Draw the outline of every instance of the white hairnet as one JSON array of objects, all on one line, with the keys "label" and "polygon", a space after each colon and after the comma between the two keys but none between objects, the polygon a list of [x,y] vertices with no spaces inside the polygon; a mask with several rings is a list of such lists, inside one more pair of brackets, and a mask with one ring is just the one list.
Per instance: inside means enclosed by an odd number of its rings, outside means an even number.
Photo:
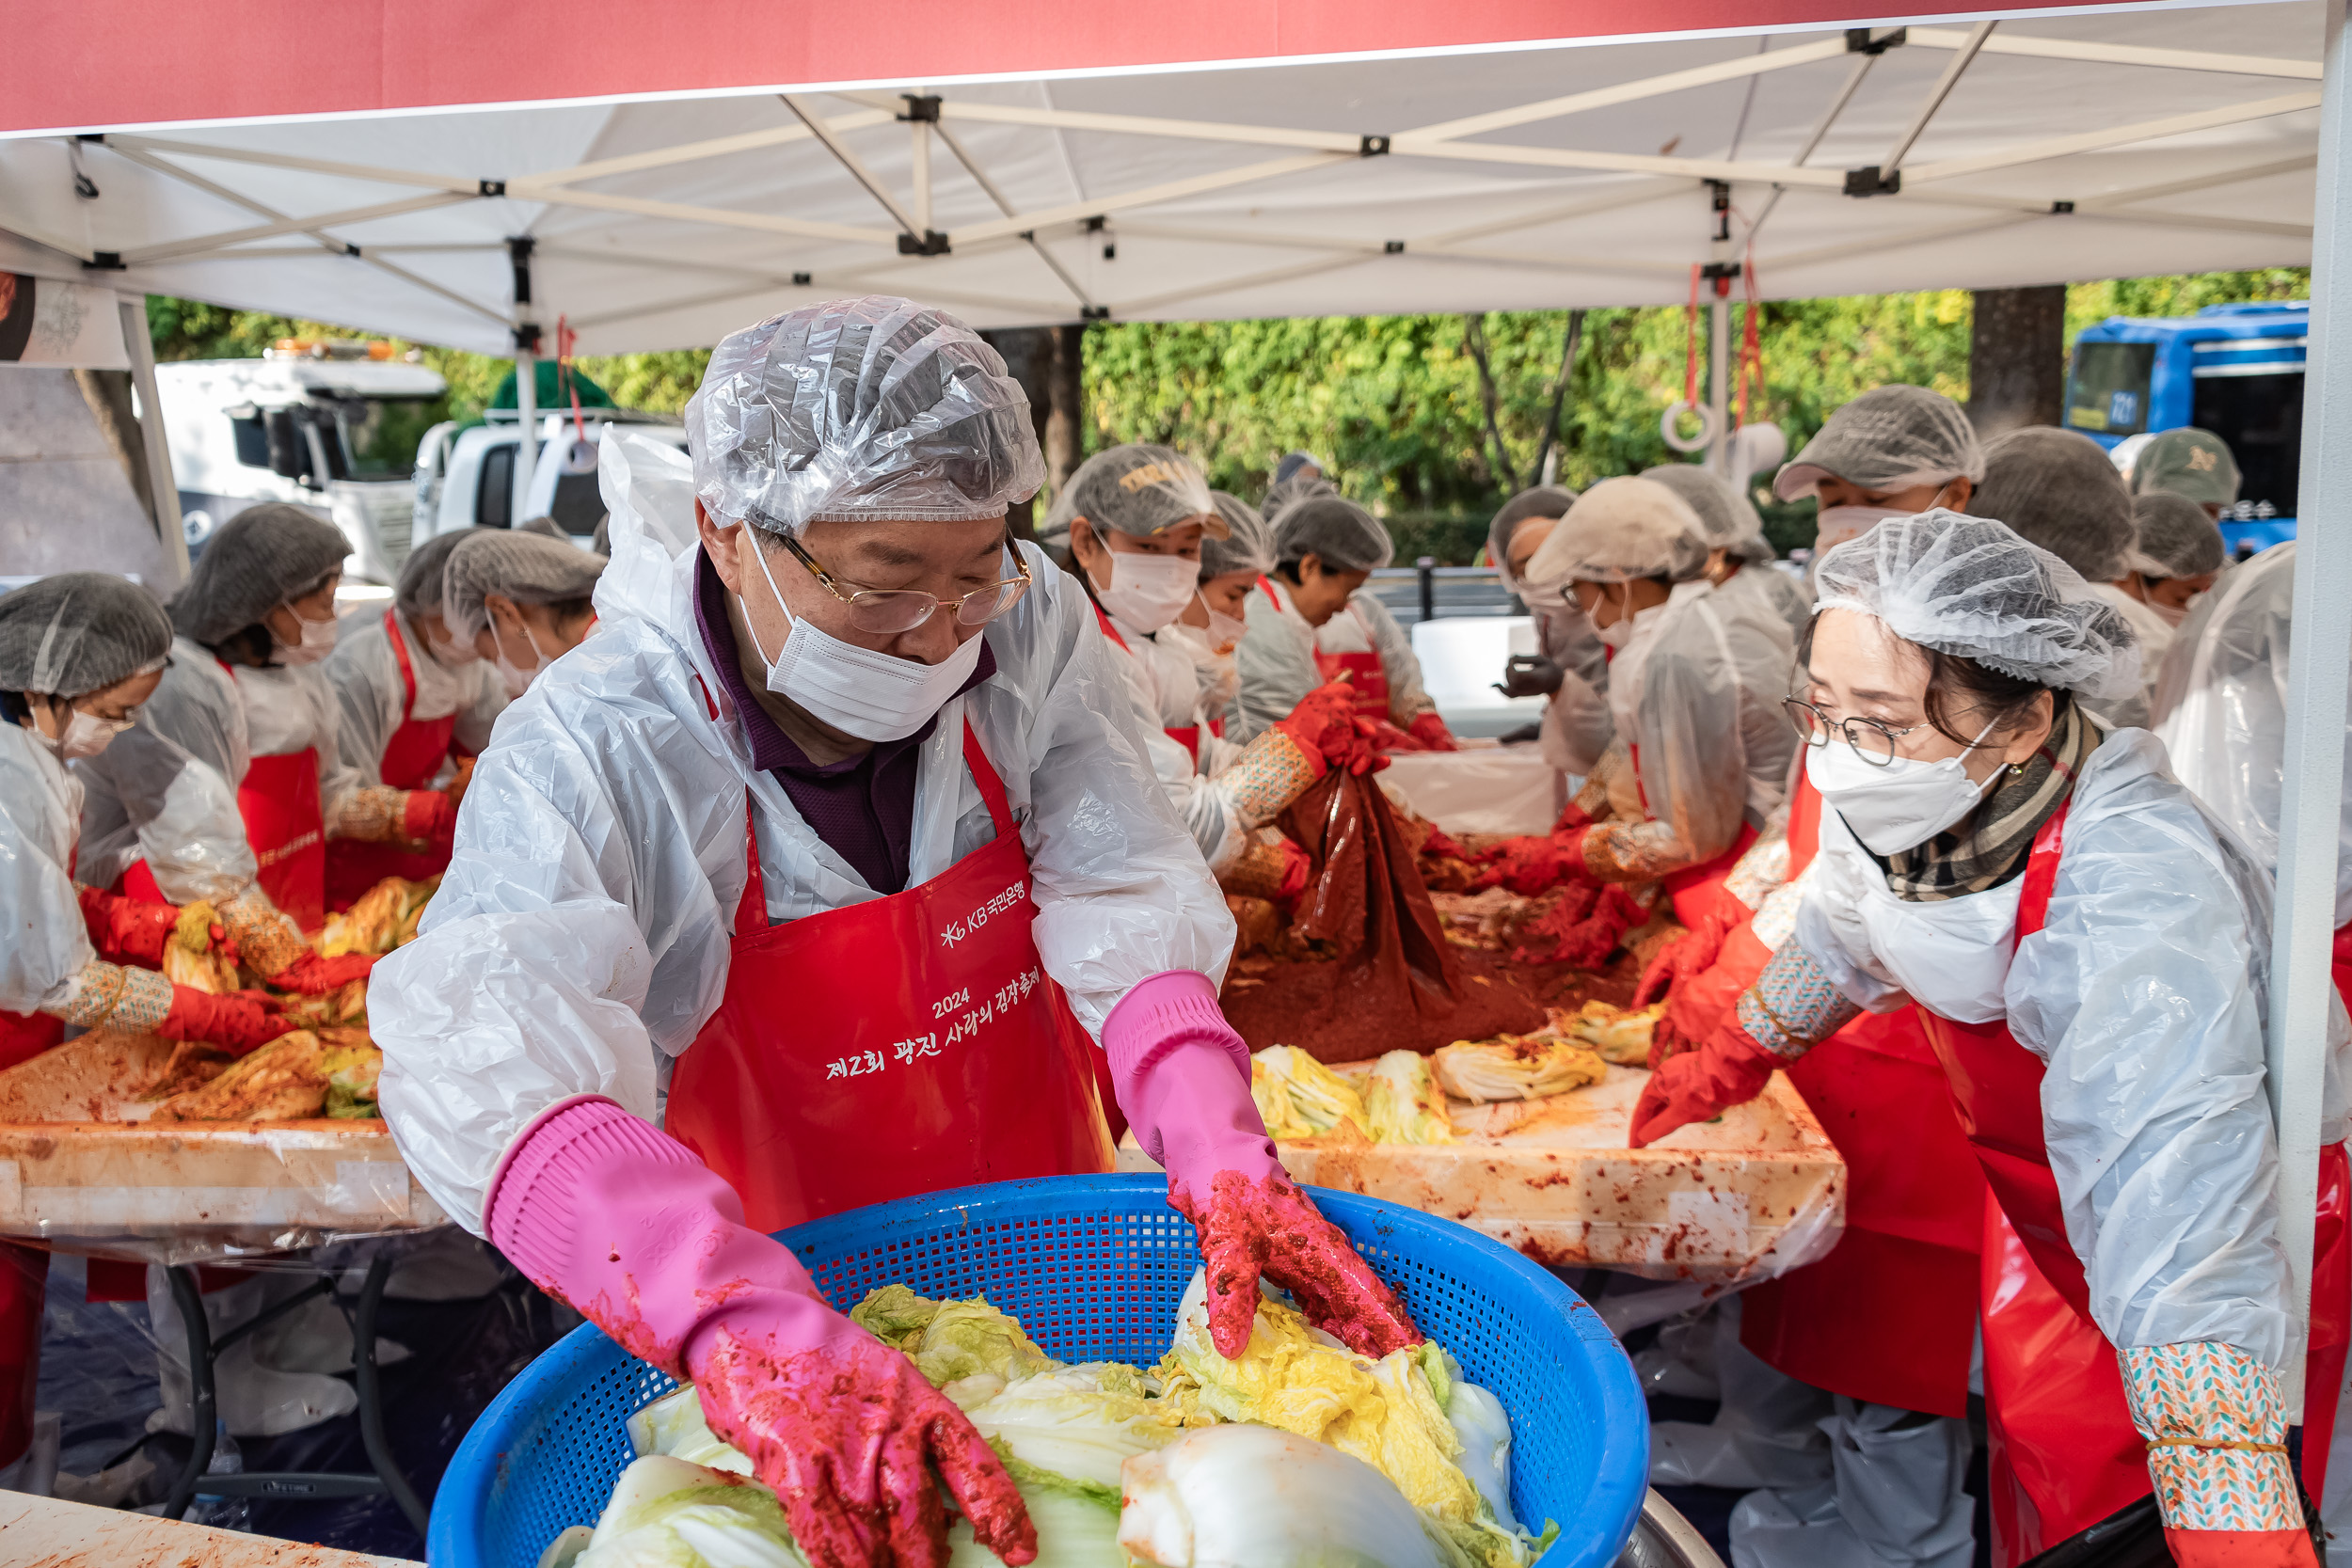
[{"label": "white hairnet", "polygon": [[173,636],[169,616],[145,589],[117,575],[76,571],[49,577],[0,596],[0,689],[76,699],[164,665]]},{"label": "white hairnet", "polygon": [[1541,485],[1522,490],[1498,510],[1490,525],[1487,552],[1507,588],[1516,593],[1522,593],[1525,585],[1511,566],[1510,550],[1512,540],[1520,524],[1534,518],[1557,519],[1565,515],[1578,499],[1578,493],[1564,486]]},{"label": "white hairnet", "polygon": [[179,631],[199,643],[215,646],[255,624],[275,608],[318,590],[330,576],[339,573],[351,546],[340,529],[290,503],[262,503],[239,512],[210,539],[188,579],[170,602],[170,614]]},{"label": "white hairnet", "polygon": [[414,549],[403,566],[395,586],[394,605],[405,616],[437,615],[441,614],[444,574],[449,556],[460,542],[475,533],[498,531],[483,528],[469,528],[437,534]]},{"label": "white hairnet", "polygon": [[722,340],[685,414],[698,497],[712,514],[797,536],[812,521],[885,518],[952,521],[999,516],[1040,488],[1046,474],[1026,398],[997,353],[959,319],[900,298],[878,295],[822,304],[776,316]]},{"label": "white hairnet", "polygon": [[2119,698],[2137,690],[2142,653],[2122,613],[2094,595],[2080,576],[2052,553],[2026,541],[2002,523],[1938,509],[1914,516],[1890,518],[1827,552],[1819,566],[1816,610],[1854,609],[1878,618],[1896,635],[1923,647],[1974,660],[1999,673],[2094,699]]},{"label": "white hairnet", "polygon": [[1761,537],[1762,523],[1753,505],[1728,480],[1695,463],[1670,463],[1645,471],[1638,477],[1662,484],[1676,493],[1692,510],[1699,522],[1699,536],[1708,548],[1736,550]]},{"label": "white hairnet", "polygon": [[1312,497],[1341,495],[1337,486],[1323,474],[1303,472],[1273,483],[1261,500],[1260,513],[1270,523],[1291,505]]},{"label": "white hairnet", "polygon": [[1702,524],[1692,509],[1670,486],[1647,478],[1619,477],[1603,481],[1582,494],[1532,558],[1525,575],[1530,583],[1549,586],[1576,581],[1620,582],[1653,577],[1679,582],[1701,575],[1708,551],[1701,537]]},{"label": "white hairnet", "polygon": [[2105,451],[2085,436],[2047,425],[2010,430],[1986,446],[1983,478],[1968,506],[1970,515],[2002,521],[2026,541],[2057,555],[2088,582],[2108,582],[2122,578],[2135,535],[2130,495]]},{"label": "white hairnet", "polygon": [[1211,497],[1229,531],[1226,537],[1206,536],[1202,541],[1200,579],[1204,582],[1217,577],[1248,571],[1262,577],[1273,572],[1276,563],[1271,527],[1246,502],[1227,492],[1212,491]]},{"label": "white hairnet", "polygon": [[1985,454],[1965,414],[1954,401],[1921,387],[1895,384],[1875,388],[1837,409],[1792,461],[1774,478],[1774,495],[1786,501],[1812,494],[1821,477],[1836,477],[1874,494],[1945,482],[1963,475],[1979,481],[1985,473]]},{"label": "white hairnet", "polygon": [[1327,489],[1322,493],[1311,494],[1285,506],[1272,520],[1272,534],[1276,557],[1280,563],[1295,564],[1310,554],[1317,556],[1327,569],[1334,571],[1375,570],[1389,565],[1393,557],[1394,543],[1382,524],[1364,509]]},{"label": "white hairnet", "polygon": [[1107,449],[1087,459],[1062,487],[1041,531],[1049,535],[1067,535],[1073,517],[1085,516],[1093,526],[1138,538],[1152,535],[1191,521],[1205,521],[1208,533],[1222,532],[1227,526],[1198,467],[1189,458],[1167,446],[1129,443]]},{"label": "white hairnet", "polygon": [[2127,557],[2127,567],[2151,579],[2197,577],[2219,571],[2226,558],[2226,546],[2219,529],[2194,499],[2174,492],[2152,491],[2134,498],[2133,512],[2137,544]]},{"label": "white hairnet", "polygon": [[485,595],[498,593],[521,604],[545,605],[590,598],[607,563],[606,559],[539,534],[487,529],[467,535],[449,554],[443,578],[442,615],[453,635],[461,641],[472,639],[488,625]]}]

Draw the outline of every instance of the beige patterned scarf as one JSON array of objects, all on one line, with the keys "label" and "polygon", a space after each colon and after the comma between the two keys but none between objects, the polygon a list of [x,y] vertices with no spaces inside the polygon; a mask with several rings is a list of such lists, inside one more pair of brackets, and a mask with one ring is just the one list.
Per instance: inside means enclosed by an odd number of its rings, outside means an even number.
[{"label": "beige patterned scarf", "polygon": [[2014,769],[2005,768],[1990,796],[1952,829],[1913,847],[1880,859],[1891,891],[1903,901],[1937,901],[1986,891],[2021,873],[2035,834],[2068,799],[2083,766],[2103,736],[2066,692],[2055,693],[2056,707],[2050,736],[2033,757]]}]

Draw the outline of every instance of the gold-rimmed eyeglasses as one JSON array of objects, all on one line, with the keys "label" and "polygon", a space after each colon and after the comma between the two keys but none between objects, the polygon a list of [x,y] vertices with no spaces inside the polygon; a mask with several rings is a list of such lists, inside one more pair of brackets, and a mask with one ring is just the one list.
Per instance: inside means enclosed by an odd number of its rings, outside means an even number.
[{"label": "gold-rimmed eyeglasses", "polygon": [[878,636],[900,635],[925,625],[940,609],[952,607],[957,623],[966,626],[982,626],[1010,610],[1031,586],[1031,575],[1016,548],[1012,553],[1018,575],[997,581],[961,596],[945,599],[924,591],[868,589],[838,579],[809,555],[790,534],[783,534],[782,543],[828,592],[848,606],[850,624],[860,631]]}]

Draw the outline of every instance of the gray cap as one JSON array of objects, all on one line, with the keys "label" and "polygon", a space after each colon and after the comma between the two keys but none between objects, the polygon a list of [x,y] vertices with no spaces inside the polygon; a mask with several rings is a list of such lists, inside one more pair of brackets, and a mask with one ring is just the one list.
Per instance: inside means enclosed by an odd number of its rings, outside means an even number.
[{"label": "gray cap", "polygon": [[212,537],[187,580],[170,602],[170,614],[179,631],[200,644],[216,645],[255,624],[274,609],[316,591],[337,573],[352,548],[341,531],[300,507],[286,503],[262,503],[237,513]]},{"label": "gray cap", "polygon": [[121,577],[97,572],[73,572],[48,577],[0,596],[0,689],[76,699],[164,665],[174,635],[170,618],[151,593]]},{"label": "gray cap", "polygon": [[496,593],[522,604],[552,604],[590,597],[607,562],[605,558],[537,534],[488,529],[469,531],[448,557],[444,572],[442,616],[455,638],[470,641],[488,624],[485,596]]},{"label": "gray cap", "polygon": [[1377,569],[1388,565],[1393,557],[1394,544],[1385,528],[1363,508],[1332,493],[1310,495],[1286,506],[1271,523],[1275,553],[1279,562],[1293,565],[1311,554],[1318,557],[1326,569],[1337,572]]},{"label": "gray cap", "polygon": [[1131,443],[1109,448],[1085,460],[1062,488],[1041,532],[1051,535],[1067,535],[1073,518],[1084,516],[1094,526],[1134,537],[1148,537],[1188,522],[1203,521],[1205,533],[1220,534],[1227,526],[1197,465],[1168,446]]},{"label": "gray cap", "polygon": [[1317,471],[1314,477],[1327,478],[1328,467],[1321,459],[1307,451],[1295,450],[1284,455],[1279,462],[1273,476],[1273,483],[1279,485],[1299,475],[1302,470],[1311,467]]},{"label": "gray cap", "polygon": [[1960,475],[1982,479],[1986,456],[1963,410],[1950,399],[1916,385],[1892,384],[1871,389],[1837,409],[1792,461],[1780,470],[1773,483],[1774,495],[1786,501],[1812,494],[1821,477],[1836,477],[1875,494],[1933,483],[1940,484]]},{"label": "gray cap", "polygon": [[414,548],[402,568],[394,591],[394,607],[406,617],[441,614],[444,574],[448,558],[461,541],[473,534],[499,531],[484,528],[469,528],[438,534]]},{"label": "gray cap", "polygon": [[1639,477],[1664,484],[1689,505],[1699,521],[1701,540],[1708,549],[1735,550],[1761,535],[1761,521],[1753,505],[1727,480],[1694,463],[1671,463],[1644,471]]},{"label": "gray cap", "polygon": [[1260,503],[1261,515],[1271,522],[1292,504],[1312,497],[1340,495],[1337,485],[1322,475],[1297,474],[1271,485]]},{"label": "gray cap", "polygon": [[1212,499],[1229,531],[1225,537],[1205,536],[1202,540],[1200,578],[1202,583],[1217,577],[1248,571],[1262,577],[1273,571],[1276,562],[1271,527],[1243,500],[1228,492],[1211,491]]},{"label": "gray cap", "polygon": [[2181,427],[2157,434],[2138,453],[2132,467],[2132,489],[2138,494],[2168,490],[2200,503],[2227,507],[2237,501],[2242,482],[2241,472],[2229,447],[2219,436],[2196,427]]},{"label": "gray cap", "polygon": [[2127,558],[2127,567],[2151,580],[2199,577],[2219,571],[2226,558],[2226,546],[2220,530],[2195,500],[2177,493],[2158,490],[2134,497],[2133,514],[2137,535],[2136,546]]},{"label": "gray cap", "polygon": [[532,533],[560,540],[568,540],[569,536],[559,523],[551,516],[543,515],[526,520],[516,526],[515,531]]},{"label": "gray cap", "polygon": [[1659,577],[1677,582],[1699,577],[1707,562],[1708,547],[1700,539],[1700,524],[1692,509],[1671,487],[1648,478],[1619,477],[1602,481],[1583,493],[1529,562],[1527,580],[1549,588],[1576,581],[1620,582]]},{"label": "gray cap", "polygon": [[1010,503],[1034,495],[1046,475],[1026,397],[997,352],[957,318],[901,298],[881,295],[830,302],[781,314],[722,340],[685,414],[697,496],[715,515],[797,536],[812,521],[880,518],[955,521],[1004,516]]},{"label": "gray cap", "polygon": [[1510,551],[1513,537],[1521,523],[1534,518],[1557,519],[1564,516],[1579,497],[1575,491],[1563,486],[1542,485],[1521,490],[1500,508],[1491,521],[1487,547],[1489,556],[1507,587],[1517,594],[1522,585],[1511,567]]},{"label": "gray cap", "polygon": [[2026,541],[2052,552],[2089,582],[2109,582],[2122,578],[2136,535],[2130,496],[2104,449],[2083,435],[2049,426],[2030,426],[2008,432],[1986,446],[1984,476],[1969,505],[1970,515],[2002,521]]}]

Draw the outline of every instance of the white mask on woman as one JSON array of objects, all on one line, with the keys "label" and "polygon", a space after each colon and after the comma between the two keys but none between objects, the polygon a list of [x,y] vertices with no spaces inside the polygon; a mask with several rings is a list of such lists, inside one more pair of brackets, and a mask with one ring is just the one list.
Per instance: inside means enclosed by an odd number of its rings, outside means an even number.
[{"label": "white mask on woman", "polygon": [[[1827,744],[1806,748],[1806,774],[1827,803],[1835,808],[1857,839],[1875,855],[1887,856],[1922,844],[1962,818],[1983,799],[1989,781],[1971,780],[1963,765],[1966,753],[1931,762],[1897,756],[1882,766],[1867,762],[1840,737],[1833,736]],[[1969,745],[1975,750],[1998,720],[1989,721]]]},{"label": "white mask on woman", "polygon": [[1111,570],[1109,586],[1097,588],[1097,597],[1107,611],[1129,627],[1143,633],[1153,633],[1174,622],[1197,593],[1200,569],[1199,561],[1179,556],[1105,550]]},{"label": "white mask on woman", "polygon": [[278,639],[273,630],[273,641],[277,641],[278,661],[284,666],[303,666],[319,662],[331,654],[337,644],[337,625],[334,620],[311,621],[288,606],[289,612],[294,614],[299,629],[299,641],[290,643]]},{"label": "white mask on woman", "polygon": [[63,763],[93,757],[103,752],[115,737],[134,725],[135,720],[110,721],[70,707],[61,736],[53,737],[35,728],[33,732],[36,738]]},{"label": "white mask on woman", "polygon": [[540,652],[526,626],[522,640],[532,655],[532,662],[527,670],[510,661],[505,656],[503,638],[494,615],[489,621],[496,652],[495,662],[510,702],[524,694],[538,673],[545,669],[548,661]]},{"label": "white mask on woman", "polygon": [[[767,561],[767,551],[755,540],[752,547],[776,602],[792,623],[780,653],[771,660],[754,629],[754,643],[767,668],[767,689],[784,696],[818,721],[854,736],[876,742],[902,739],[928,723],[961,689],[977,664],[985,636],[965,638],[946,659],[930,665],[844,642],[786,609]],[[1184,563],[1197,574],[1197,563]]]}]

